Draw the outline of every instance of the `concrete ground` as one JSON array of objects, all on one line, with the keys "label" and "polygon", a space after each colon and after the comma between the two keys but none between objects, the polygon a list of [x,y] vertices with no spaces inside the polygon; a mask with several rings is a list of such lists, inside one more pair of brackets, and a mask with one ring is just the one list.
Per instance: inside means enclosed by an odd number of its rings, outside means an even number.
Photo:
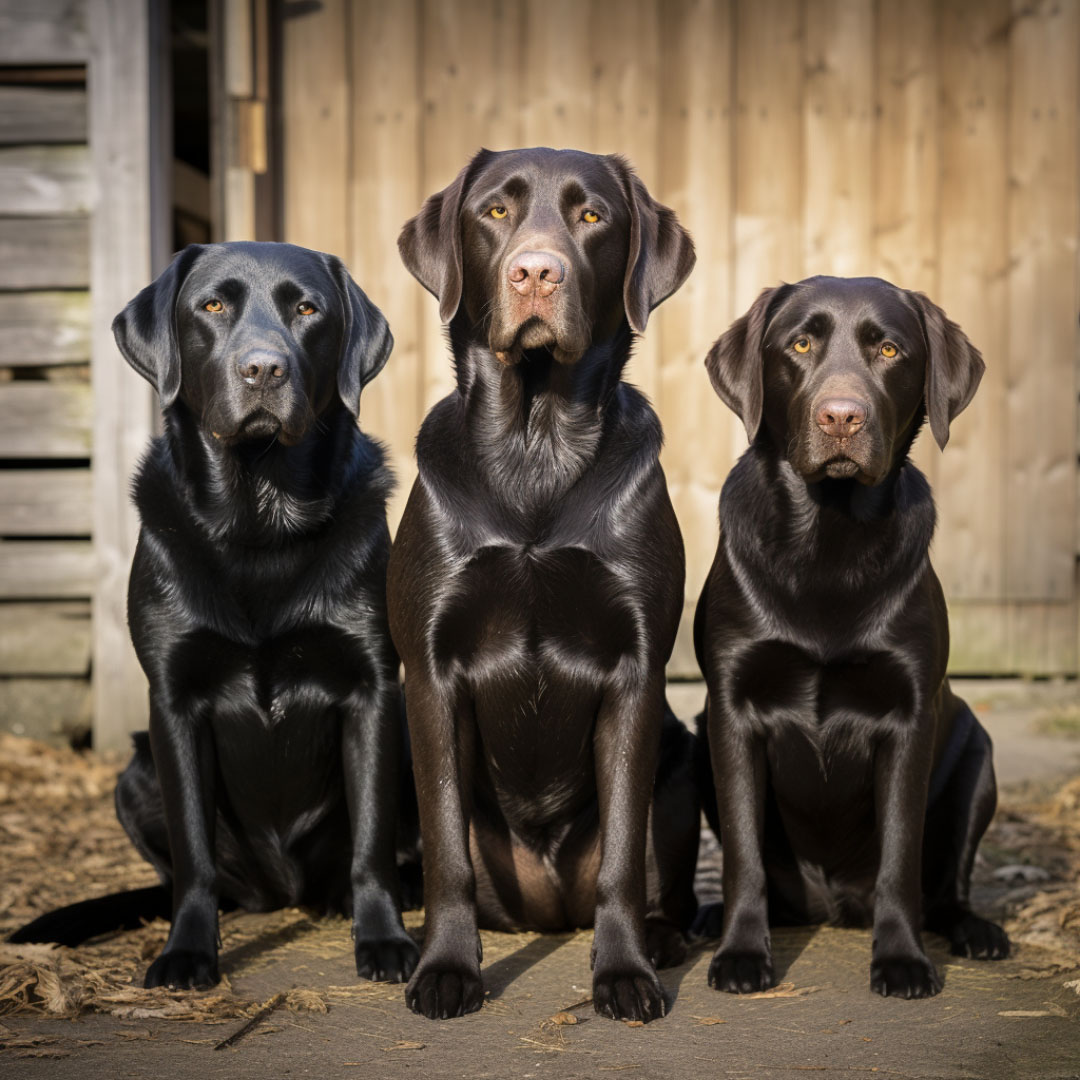
[{"label": "concrete ground", "polygon": [[[870,934],[863,931],[823,928],[774,931],[778,988],[747,997],[716,993],[705,982],[714,942],[696,942],[685,965],[661,973],[671,1001],[666,1018],[639,1028],[598,1018],[589,1001],[589,932],[558,935],[484,933],[486,1004],[480,1014],[434,1023],[409,1013],[399,987],[360,984],[355,980],[347,923],[312,920],[299,911],[225,917],[221,965],[235,994],[262,1003],[299,986],[318,992],[280,1005],[230,1048],[214,1048],[245,1023],[236,1017],[213,1023],[166,1020],[155,1007],[88,1012],[73,1020],[22,1013],[0,1016],[0,1073],[4,1078],[241,1077],[592,1077],[624,1073],[631,1077],[749,1080],[799,1076],[990,1080],[1080,1077],[1080,951],[1062,951],[1056,932],[1076,914],[1052,911],[1049,937],[1029,933],[1013,958],[992,964],[951,958],[941,939],[927,935],[927,947],[945,979],[944,991],[935,999],[911,1002],[882,999],[869,991]],[[959,687],[994,737],[1002,784],[1053,787],[1064,777],[1080,774],[1080,738],[1069,735],[1076,720],[1076,684],[971,682]],[[977,904],[987,913],[1037,904],[1040,889],[1067,875],[1055,824],[1034,825],[1006,801],[978,872]],[[686,719],[701,706],[700,685],[673,687],[672,706]],[[146,928],[145,954],[159,946],[163,929]],[[423,918],[414,912],[408,924],[419,933]]]}]

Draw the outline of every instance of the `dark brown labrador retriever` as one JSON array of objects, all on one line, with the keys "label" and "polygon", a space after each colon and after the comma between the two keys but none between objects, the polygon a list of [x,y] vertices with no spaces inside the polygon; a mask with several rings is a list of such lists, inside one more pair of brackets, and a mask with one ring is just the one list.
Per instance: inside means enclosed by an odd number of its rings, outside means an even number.
[{"label": "dark brown labrador retriever", "polygon": [[684,562],[681,538],[658,460],[661,427],[644,397],[620,380],[636,332],[643,332],[650,311],[683,282],[694,264],[693,244],[670,210],[657,204],[621,158],[532,148],[501,153],[483,151],[403,229],[399,244],[406,267],[439,299],[456,363],[457,389],[432,409],[417,438],[418,473],[391,556],[388,592],[392,635],[403,659],[424,845],[427,927],[421,961],[406,990],[409,1007],[431,1018],[459,1016],[482,1005],[478,927],[555,930],[594,925],[594,996],[596,1011],[614,1018],[650,1020],[665,1010],[655,967],[680,960],[686,951],[682,931],[692,917],[698,810],[692,779],[692,738],[665,708],[664,673],[682,606]]},{"label": "dark brown labrador retriever", "polygon": [[907,454],[927,416],[935,439],[944,448],[952,419],[970,402],[983,372],[982,358],[957,325],[925,297],[874,279],[816,278],[766,291],[713,347],[706,362],[716,392],[744,420],[751,443],[722,488],[720,546],[697,611],[695,642],[708,686],[707,722],[724,854],[723,936],[709,972],[710,985],[733,992],[761,991],[773,982],[769,923],[873,923],[871,988],[884,995],[923,997],[938,993],[942,984],[919,939],[922,925],[945,935],[958,955],[998,959],[1009,952],[1005,933],[969,911],[969,880],[977,845],[995,809],[996,792],[989,737],[947,681],[948,631],[945,601],[927,554],[936,518],[929,486]]}]

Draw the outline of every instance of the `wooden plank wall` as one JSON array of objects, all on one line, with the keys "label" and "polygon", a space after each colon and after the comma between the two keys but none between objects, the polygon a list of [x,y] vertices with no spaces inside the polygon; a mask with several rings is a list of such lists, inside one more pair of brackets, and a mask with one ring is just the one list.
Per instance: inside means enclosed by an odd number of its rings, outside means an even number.
[{"label": "wooden plank wall", "polygon": [[[95,573],[92,543],[89,264],[90,157],[87,142],[85,66],[71,64],[73,57],[87,58],[80,20],[65,20],[58,5],[42,4],[43,12],[28,5],[18,26],[7,29],[24,47],[16,50],[0,24],[0,61],[10,66],[0,66],[0,346],[0,711],[5,729],[43,736],[71,734],[90,722],[91,595]],[[57,21],[40,21],[42,12]]]},{"label": "wooden plank wall", "polygon": [[101,747],[126,744],[128,732],[146,724],[146,688],[128,637],[125,596],[137,525],[129,496],[130,476],[153,428],[156,409],[152,390],[121,360],[109,330],[113,315],[151,278],[155,208],[163,203],[161,187],[149,165],[172,130],[156,112],[150,58],[159,7],[141,0],[9,0],[0,12],[0,636],[0,723],[7,730],[54,738],[82,735],[93,721],[95,742]]},{"label": "wooden plank wall", "polygon": [[712,341],[764,286],[814,273],[875,274],[934,296],[987,356],[988,373],[973,406],[956,423],[945,455],[923,437],[916,456],[934,483],[941,517],[933,555],[951,601],[955,671],[1045,673],[1077,671],[1077,430],[1080,0],[552,0],[540,7],[496,0],[325,0],[321,5],[294,5],[283,25],[284,239],[340,252],[391,322],[399,347],[363,401],[363,425],[388,442],[401,484],[392,510],[395,521],[413,476],[412,440],[425,410],[453,384],[435,304],[400,266],[393,240],[425,195],[447,184],[476,148],[542,144],[628,154],[653,192],[676,209],[697,240],[700,263],[687,285],[657,313],[628,373],[654,400],[668,433],[664,461],[688,551],[687,616],[671,671],[694,674],[688,620],[715,547],[717,493],[744,442],[741,427],[711,394],[700,362]]}]

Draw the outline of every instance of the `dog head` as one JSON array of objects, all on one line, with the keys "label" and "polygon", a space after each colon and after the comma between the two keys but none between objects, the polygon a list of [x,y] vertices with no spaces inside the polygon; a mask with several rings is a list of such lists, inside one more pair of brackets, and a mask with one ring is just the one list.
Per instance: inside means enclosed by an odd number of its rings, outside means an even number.
[{"label": "dog head", "polygon": [[273,437],[285,445],[296,445],[337,398],[356,416],[362,388],[385,364],[393,344],[386,319],[357,286],[338,258],[287,244],[240,242],[187,247],[154,282],[141,291],[114,320],[113,333],[123,357],[157,388],[164,410],[180,401],[191,410],[206,431],[227,444]]},{"label": "dog head", "polygon": [[941,449],[948,440],[950,423],[971,401],[985,368],[981,356],[960,328],[924,295],[900,289],[880,279],[819,277],[766,290],[714,345],[705,363],[717,394],[743,419],[750,440],[770,439],[805,480],[854,477],[866,485],[881,482],[905,453],[925,416]]},{"label": "dog head", "polygon": [[590,345],[610,339],[625,322],[636,332],[643,333],[651,310],[681,285],[696,261],[692,242],[671,210],[655,202],[623,158],[566,150],[536,148],[501,152],[481,151],[445,190],[429,197],[418,215],[405,224],[398,242],[403,261],[412,274],[439,299],[442,321],[465,318],[484,344],[505,363],[515,363],[526,350],[544,348],[566,362],[578,359]]}]

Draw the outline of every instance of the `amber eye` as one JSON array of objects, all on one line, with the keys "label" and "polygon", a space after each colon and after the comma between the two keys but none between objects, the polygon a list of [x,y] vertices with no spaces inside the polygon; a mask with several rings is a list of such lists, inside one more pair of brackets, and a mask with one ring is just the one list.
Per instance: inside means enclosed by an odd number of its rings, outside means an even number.
[{"label": "amber eye", "polygon": [[504,206],[500,205],[496,205],[491,208],[489,212],[492,217],[500,220],[506,217],[508,212]]},{"label": "amber eye", "polygon": [[298,313],[303,316],[309,316],[315,313],[317,309],[310,302],[304,301],[299,304],[297,308]]},{"label": "amber eye", "polygon": [[896,345],[890,341],[885,341],[880,348],[880,352],[883,357],[891,359],[897,355],[898,349]]},{"label": "amber eye", "polygon": [[794,341],[793,346],[796,352],[800,354],[804,354],[810,352],[810,343],[809,339],[805,337],[802,337]]},{"label": "amber eye", "polygon": [[582,220],[590,224],[597,223],[600,219],[599,214],[593,210],[587,208],[582,215]]},{"label": "amber eye", "polygon": [[220,313],[224,308],[223,303],[217,299],[211,299],[203,305],[205,310],[212,313]]}]

